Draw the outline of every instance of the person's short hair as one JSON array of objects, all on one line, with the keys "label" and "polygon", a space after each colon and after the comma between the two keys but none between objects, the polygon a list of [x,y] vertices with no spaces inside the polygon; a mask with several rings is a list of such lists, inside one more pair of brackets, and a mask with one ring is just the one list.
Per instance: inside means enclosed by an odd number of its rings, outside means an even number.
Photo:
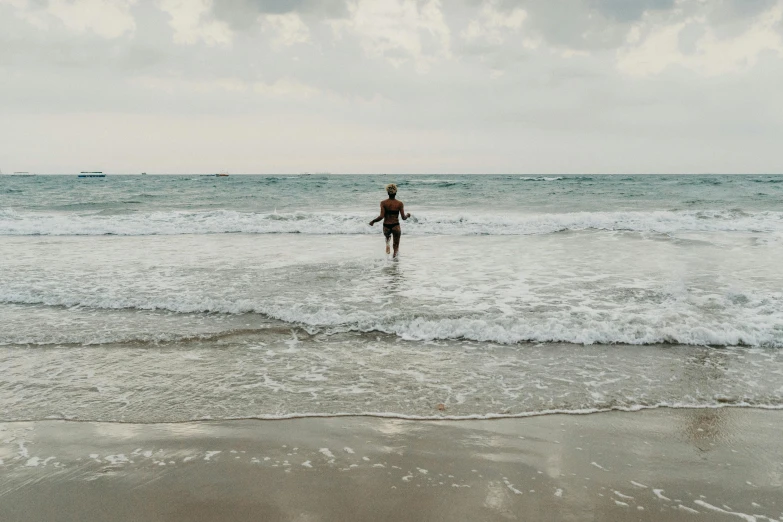
[{"label": "person's short hair", "polygon": [[392,183],[385,186],[386,192],[391,195],[396,195],[397,191],[397,185]]}]

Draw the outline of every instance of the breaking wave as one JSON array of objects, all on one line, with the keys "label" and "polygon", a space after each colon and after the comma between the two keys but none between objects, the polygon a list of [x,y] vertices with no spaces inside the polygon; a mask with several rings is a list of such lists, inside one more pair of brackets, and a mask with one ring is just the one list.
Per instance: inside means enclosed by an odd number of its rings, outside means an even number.
[{"label": "breaking wave", "polygon": [[[113,214],[38,213],[3,210],[0,214],[0,235],[45,235],[49,236],[112,235],[128,236],[237,233],[260,234],[279,234],[283,233],[352,235],[377,234],[380,226],[373,228],[366,224],[372,215],[367,213],[328,213],[322,212],[258,213],[223,210],[201,211],[163,211],[143,213]],[[478,215],[422,213],[405,222],[403,227],[406,234],[423,235],[518,235],[547,234],[565,231],[596,230],[649,232],[667,234],[682,232],[783,232],[783,211],[744,212],[735,210],[715,210],[679,211],[550,213],[519,215]]]},{"label": "breaking wave", "polygon": [[[403,340],[420,341],[457,339],[504,344],[559,342],[587,345],[596,344],[626,344],[635,345],[668,344],[728,346],[783,347],[783,329],[780,324],[780,296],[768,296],[752,306],[737,306],[732,313],[732,321],[721,315],[708,316],[686,305],[663,313],[658,305],[638,309],[618,310],[609,318],[599,310],[575,314],[568,310],[552,310],[542,314],[476,314],[468,312],[449,316],[437,316],[423,311],[405,316],[394,311],[381,313],[326,303],[322,305],[277,303],[246,298],[240,299],[209,297],[114,297],[88,296],[76,297],[58,293],[46,295],[35,292],[5,292],[0,295],[0,303],[74,307],[109,310],[152,310],[179,313],[247,314],[254,313],[304,329],[310,333],[379,332],[395,335]],[[76,338],[70,342],[84,342]]]}]

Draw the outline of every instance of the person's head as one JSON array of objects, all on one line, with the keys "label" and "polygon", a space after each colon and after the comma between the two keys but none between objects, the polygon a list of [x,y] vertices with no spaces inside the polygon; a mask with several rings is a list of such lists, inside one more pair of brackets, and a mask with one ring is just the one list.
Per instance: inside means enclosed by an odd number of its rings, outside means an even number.
[{"label": "person's head", "polygon": [[391,183],[393,184],[387,184],[385,188],[387,193],[391,199],[395,199],[397,192],[397,188],[396,184]]}]

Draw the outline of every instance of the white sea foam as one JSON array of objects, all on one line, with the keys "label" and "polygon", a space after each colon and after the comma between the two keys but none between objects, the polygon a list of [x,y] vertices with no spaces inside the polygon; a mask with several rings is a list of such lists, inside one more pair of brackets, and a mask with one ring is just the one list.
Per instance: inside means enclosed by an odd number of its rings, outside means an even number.
[{"label": "white sea foam", "polygon": [[[225,210],[203,211],[171,211],[110,215],[22,212],[3,209],[0,213],[0,235],[117,235],[128,236],[237,233],[262,234],[279,234],[284,233],[345,235],[378,234],[378,228],[369,227],[367,213],[296,212],[292,213],[256,213]],[[594,230],[628,231],[673,234],[692,231],[711,232],[783,232],[783,211],[743,212],[726,210],[702,211],[597,212],[553,213],[520,215],[470,215],[427,212],[418,213],[404,224],[405,233],[417,235],[517,235],[546,234],[564,231]]]},{"label": "white sea foam", "polygon": [[207,451],[203,460],[208,461],[210,461],[212,458],[213,457],[221,453],[223,451]]},{"label": "white sea foam", "polygon": [[118,454],[116,455],[111,455],[104,457],[104,460],[114,465],[129,463],[129,459],[126,455],[122,454]]},{"label": "white sea foam", "polygon": [[[159,310],[180,313],[210,313],[237,314],[256,313],[302,327],[313,333],[323,330],[334,332],[346,331],[379,332],[396,335],[405,340],[420,341],[447,339],[461,339],[512,344],[524,342],[563,342],[577,344],[629,344],[640,345],[665,343],[695,345],[783,347],[783,337],[778,318],[781,313],[776,300],[769,301],[764,307],[739,309],[736,316],[730,323],[721,315],[710,318],[683,307],[677,314],[660,315],[656,305],[645,312],[634,311],[614,313],[612,321],[607,321],[603,312],[573,314],[570,310],[553,310],[543,315],[512,316],[483,314],[480,318],[468,312],[459,317],[440,318],[423,315],[404,318],[381,315],[363,310],[337,308],[334,303],[325,303],[319,306],[276,304],[248,299],[182,297],[177,298],[82,296],[54,294],[43,295],[32,292],[5,292],[0,289],[0,304],[41,304],[50,306],[83,307],[98,309]],[[159,339],[142,336],[141,341],[178,339],[168,335]],[[116,341],[133,341],[125,335],[120,334]]]},{"label": "white sea foam", "polygon": [[748,522],[756,522],[758,517],[751,515],[747,514],[738,512],[728,511],[713,505],[701,500],[695,500],[694,503],[705,508],[710,510],[721,514],[734,516],[742,519]]},{"label": "white sea foam", "polygon": [[320,448],[319,451],[321,453],[326,457],[330,459],[334,459],[335,457],[333,453],[331,452],[329,448]]}]

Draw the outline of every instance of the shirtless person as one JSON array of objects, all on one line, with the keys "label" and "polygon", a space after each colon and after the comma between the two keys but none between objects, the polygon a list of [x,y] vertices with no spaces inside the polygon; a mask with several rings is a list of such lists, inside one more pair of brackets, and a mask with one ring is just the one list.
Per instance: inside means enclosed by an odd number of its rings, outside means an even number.
[{"label": "shirtless person", "polygon": [[390,184],[385,187],[389,198],[380,203],[380,215],[369,223],[371,227],[377,222],[383,220],[383,232],[386,238],[386,254],[390,253],[389,239],[393,236],[393,257],[396,258],[398,254],[401,231],[399,217],[401,216],[403,220],[407,220],[411,215],[404,212],[404,204],[400,201],[396,200],[397,188],[396,184]]}]

